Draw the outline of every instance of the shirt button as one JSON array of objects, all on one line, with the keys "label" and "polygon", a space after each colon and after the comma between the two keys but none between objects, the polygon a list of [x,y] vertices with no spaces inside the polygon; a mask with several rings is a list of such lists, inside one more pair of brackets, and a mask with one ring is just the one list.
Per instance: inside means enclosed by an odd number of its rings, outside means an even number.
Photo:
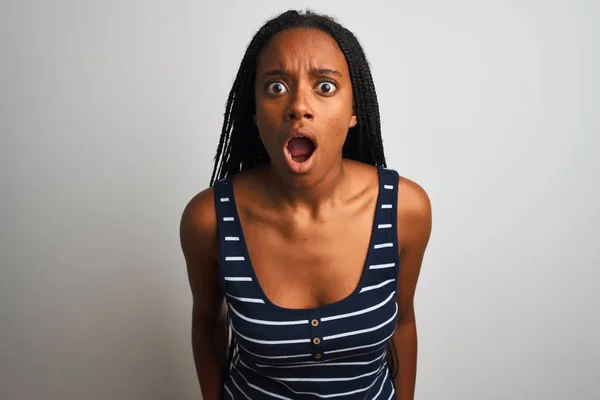
[{"label": "shirt button", "polygon": [[319,338],[314,338],[313,340],[313,344],[318,345],[319,345],[321,341],[320,340]]},{"label": "shirt button", "polygon": [[311,324],[313,327],[317,327],[319,325],[319,321],[315,319],[314,318],[311,322]]},{"label": "shirt button", "polygon": [[323,356],[319,353],[318,353],[314,355],[315,359],[321,359],[322,357]]}]

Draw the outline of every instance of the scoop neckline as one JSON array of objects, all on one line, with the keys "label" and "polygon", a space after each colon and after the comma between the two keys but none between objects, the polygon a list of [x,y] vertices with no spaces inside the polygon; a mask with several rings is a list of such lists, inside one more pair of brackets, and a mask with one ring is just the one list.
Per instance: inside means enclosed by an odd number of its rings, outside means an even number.
[{"label": "scoop neckline", "polygon": [[240,219],[234,191],[234,176],[229,177],[231,190],[231,202],[234,215],[239,231],[240,239],[243,249],[244,263],[249,270],[254,285],[257,289],[264,304],[277,311],[292,314],[319,314],[325,311],[342,307],[346,304],[352,302],[357,296],[364,285],[370,261],[374,244],[374,239],[377,222],[381,212],[380,208],[382,192],[383,179],[381,166],[377,166],[378,182],[378,190],[374,214],[370,232],[369,245],[361,272],[361,276],[357,286],[349,295],[335,302],[312,308],[289,308],[280,306],[274,303],[269,299],[259,281],[251,258],[249,252],[242,224]]}]

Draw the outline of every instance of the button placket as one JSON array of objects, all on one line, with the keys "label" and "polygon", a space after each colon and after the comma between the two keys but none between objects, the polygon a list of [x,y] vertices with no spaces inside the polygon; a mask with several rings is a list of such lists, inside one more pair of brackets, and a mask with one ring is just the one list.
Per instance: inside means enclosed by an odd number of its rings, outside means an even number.
[{"label": "button placket", "polygon": [[321,325],[320,313],[316,312],[310,318],[308,322],[309,331],[310,331],[311,346],[311,350],[312,356],[314,360],[322,360],[324,356],[322,345],[322,332]]}]

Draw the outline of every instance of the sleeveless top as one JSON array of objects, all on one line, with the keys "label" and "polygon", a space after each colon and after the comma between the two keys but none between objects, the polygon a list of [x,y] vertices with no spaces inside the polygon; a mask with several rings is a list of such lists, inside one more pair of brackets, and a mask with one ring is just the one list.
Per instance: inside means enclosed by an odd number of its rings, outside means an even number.
[{"label": "sleeveless top", "polygon": [[260,286],[251,263],[241,227],[233,193],[231,177],[215,182],[214,189],[220,247],[220,273],[221,287],[226,299],[232,336],[236,343],[224,385],[223,398],[228,399],[391,399],[395,392],[387,363],[386,344],[395,330],[397,311],[396,295],[399,266],[399,256],[397,238],[397,190],[399,174],[395,171],[378,166],[379,190],[369,248],[359,285],[351,295],[337,302],[313,309],[286,309],[271,303]]}]

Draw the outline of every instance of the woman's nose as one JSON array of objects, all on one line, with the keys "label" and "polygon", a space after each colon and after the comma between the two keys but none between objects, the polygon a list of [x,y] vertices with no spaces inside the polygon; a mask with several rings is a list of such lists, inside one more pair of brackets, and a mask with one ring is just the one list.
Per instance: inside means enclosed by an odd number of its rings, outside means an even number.
[{"label": "woman's nose", "polygon": [[311,94],[308,89],[298,88],[300,89],[296,89],[292,97],[287,111],[286,112],[286,116],[288,120],[299,119],[305,118],[306,119],[312,120],[314,116],[312,108],[310,104],[310,98]]}]

